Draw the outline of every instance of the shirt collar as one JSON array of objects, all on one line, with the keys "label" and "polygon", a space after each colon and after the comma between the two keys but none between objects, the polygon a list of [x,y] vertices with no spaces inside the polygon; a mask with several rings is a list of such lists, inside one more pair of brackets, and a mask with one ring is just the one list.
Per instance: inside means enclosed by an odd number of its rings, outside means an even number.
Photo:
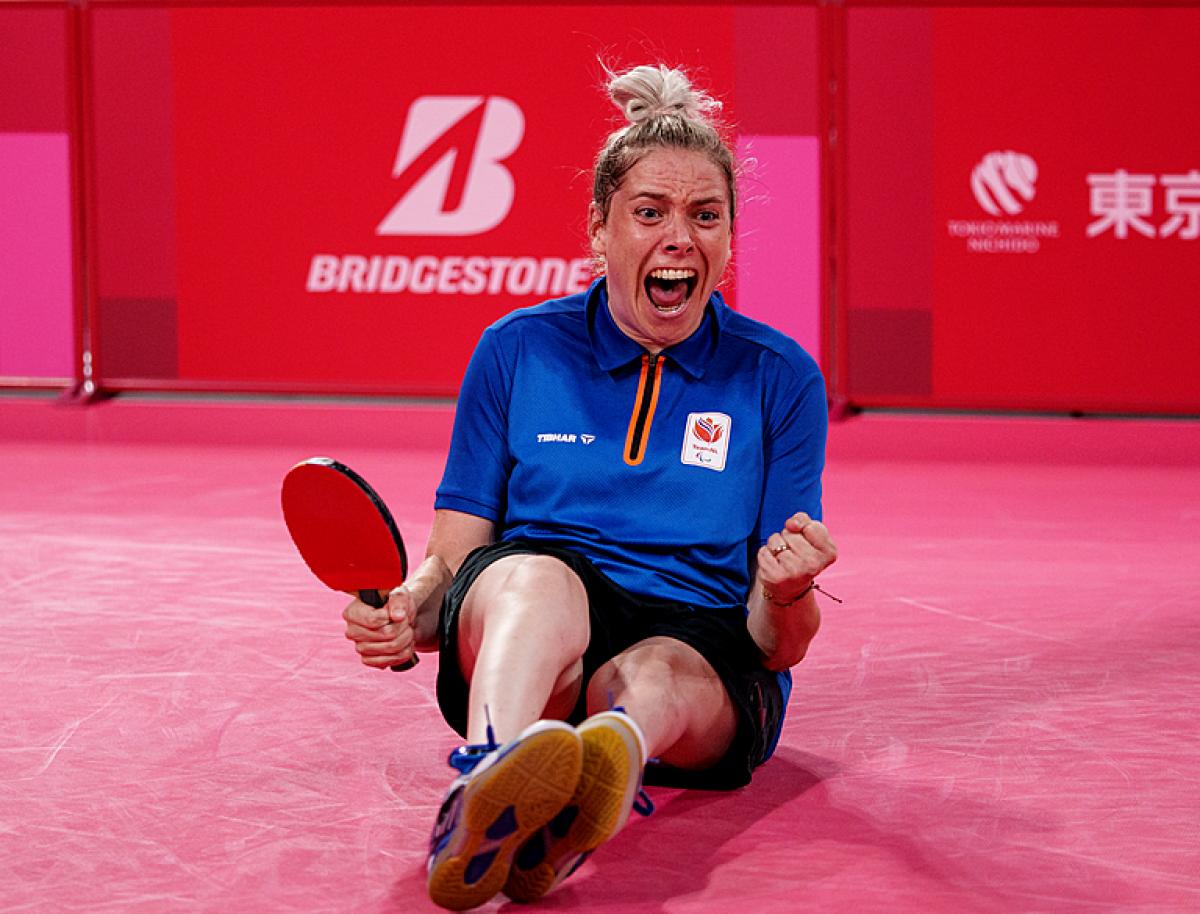
[{"label": "shirt collar", "polygon": [[[592,283],[587,293],[585,303],[589,333],[595,358],[603,370],[612,371],[640,358],[645,352],[642,346],[624,334],[614,321],[609,311],[606,286],[603,276]],[[702,377],[719,343],[726,306],[720,294],[714,290],[708,302],[700,325],[687,339],[664,350],[663,354],[694,378]]]}]

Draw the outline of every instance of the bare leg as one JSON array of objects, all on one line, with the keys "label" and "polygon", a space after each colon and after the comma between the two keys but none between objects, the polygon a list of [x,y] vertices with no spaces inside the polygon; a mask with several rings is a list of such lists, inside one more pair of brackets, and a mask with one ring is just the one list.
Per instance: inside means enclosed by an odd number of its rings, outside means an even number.
[{"label": "bare leg", "polygon": [[646,739],[648,755],[678,768],[701,769],[716,763],[726,752],[736,733],[736,712],[722,682],[707,661],[692,647],[670,638],[656,637],[640,642],[623,652],[598,670],[588,685],[588,710],[592,714],[618,704],[639,724]]},{"label": "bare leg", "polygon": [[[697,651],[673,639],[651,638],[632,646],[601,667],[587,684],[589,718],[575,730],[581,740],[582,770],[575,791],[564,808],[515,855],[504,890],[511,899],[530,902],[543,896],[572,872],[580,860],[619,832],[635,804],[646,753],[679,767],[704,769],[721,759],[737,730],[735,711],[716,673]],[[621,705],[626,714],[603,714],[613,704]]]},{"label": "bare leg", "polygon": [[548,717],[564,718],[574,706],[582,687],[582,657],[589,640],[589,621],[586,591],[576,574],[562,562],[549,556],[521,555],[499,559],[480,574],[464,600],[459,621],[458,642],[460,666],[470,685],[467,739],[472,742],[486,741],[486,705],[498,742],[510,740],[531,722]]}]

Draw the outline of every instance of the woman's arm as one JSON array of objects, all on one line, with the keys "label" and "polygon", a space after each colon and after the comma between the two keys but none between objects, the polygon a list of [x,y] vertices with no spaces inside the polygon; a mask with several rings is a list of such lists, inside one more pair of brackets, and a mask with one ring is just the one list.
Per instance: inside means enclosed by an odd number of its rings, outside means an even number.
[{"label": "woman's arm", "polygon": [[414,630],[418,649],[432,650],[437,648],[440,607],[446,590],[467,555],[476,548],[491,543],[494,538],[495,526],[492,521],[473,515],[446,509],[436,511],[424,561],[405,584],[393,591],[389,604],[390,616],[392,602],[406,591],[413,607]]},{"label": "woman's arm", "polygon": [[764,664],[768,669],[779,671],[787,669],[802,660],[820,625],[820,612],[812,585],[817,575],[837,559],[837,549],[824,525],[801,512],[788,518],[783,531],[771,535],[758,552],[754,587],[747,601],[749,612],[747,624],[752,637],[764,655]]},{"label": "woman's arm", "polygon": [[385,608],[376,609],[355,599],[342,612],[346,625],[346,637],[354,643],[364,665],[382,669],[408,661],[415,650],[430,651],[438,647],[440,607],[443,597],[460,565],[471,550],[494,541],[494,525],[492,521],[462,512],[443,509],[436,511],[425,558],[403,584],[391,591]]}]

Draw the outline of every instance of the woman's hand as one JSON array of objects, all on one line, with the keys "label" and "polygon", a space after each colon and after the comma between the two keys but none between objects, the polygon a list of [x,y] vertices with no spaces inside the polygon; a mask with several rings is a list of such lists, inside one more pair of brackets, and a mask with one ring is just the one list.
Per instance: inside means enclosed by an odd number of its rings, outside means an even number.
[{"label": "woman's hand", "polygon": [[801,512],[787,519],[783,530],[770,536],[757,555],[758,565],[754,588],[748,598],[748,630],[763,654],[764,665],[771,670],[785,670],[802,660],[821,623],[821,612],[811,588],[816,577],[837,559],[837,549],[824,525]]},{"label": "woman's hand", "polygon": [[435,514],[425,558],[404,583],[390,592],[385,607],[376,609],[356,599],[345,608],[346,637],[353,642],[363,664],[380,669],[405,663],[418,648],[423,651],[435,650],[438,644],[441,602],[456,570],[470,551],[493,540],[495,527],[491,521],[456,511],[440,509]]},{"label": "woman's hand", "polygon": [[821,522],[812,520],[806,513],[798,512],[786,521],[784,530],[771,535],[758,553],[758,569],[759,583],[768,595],[767,599],[776,604],[785,605],[793,601],[811,585],[814,579],[837,560],[837,549],[827,529]]},{"label": "woman's hand", "polygon": [[374,668],[383,669],[402,664],[412,658],[416,647],[415,622],[417,609],[406,585],[402,585],[390,592],[386,605],[382,608],[374,608],[355,598],[342,613],[346,625],[345,636],[354,643],[363,664]]}]

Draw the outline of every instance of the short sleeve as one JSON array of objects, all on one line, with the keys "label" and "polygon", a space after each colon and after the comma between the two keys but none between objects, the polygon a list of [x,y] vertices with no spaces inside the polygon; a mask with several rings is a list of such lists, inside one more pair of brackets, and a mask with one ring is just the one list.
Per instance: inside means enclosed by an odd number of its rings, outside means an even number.
[{"label": "short sleeve", "polygon": [[784,360],[765,391],[767,419],[764,429],[764,490],[758,530],[759,546],[773,533],[782,530],[786,519],[800,510],[819,521],[822,516],[822,477],[825,461],[828,415],[824,381],[815,364],[806,355],[800,365],[801,371],[789,360]]},{"label": "short sleeve", "polygon": [[471,358],[459,393],[450,448],[443,477],[436,493],[435,508],[456,510],[497,522],[502,521],[505,511],[507,483],[512,466],[512,458],[508,443],[508,408],[513,374],[502,350],[499,334],[494,327],[484,332]]}]

